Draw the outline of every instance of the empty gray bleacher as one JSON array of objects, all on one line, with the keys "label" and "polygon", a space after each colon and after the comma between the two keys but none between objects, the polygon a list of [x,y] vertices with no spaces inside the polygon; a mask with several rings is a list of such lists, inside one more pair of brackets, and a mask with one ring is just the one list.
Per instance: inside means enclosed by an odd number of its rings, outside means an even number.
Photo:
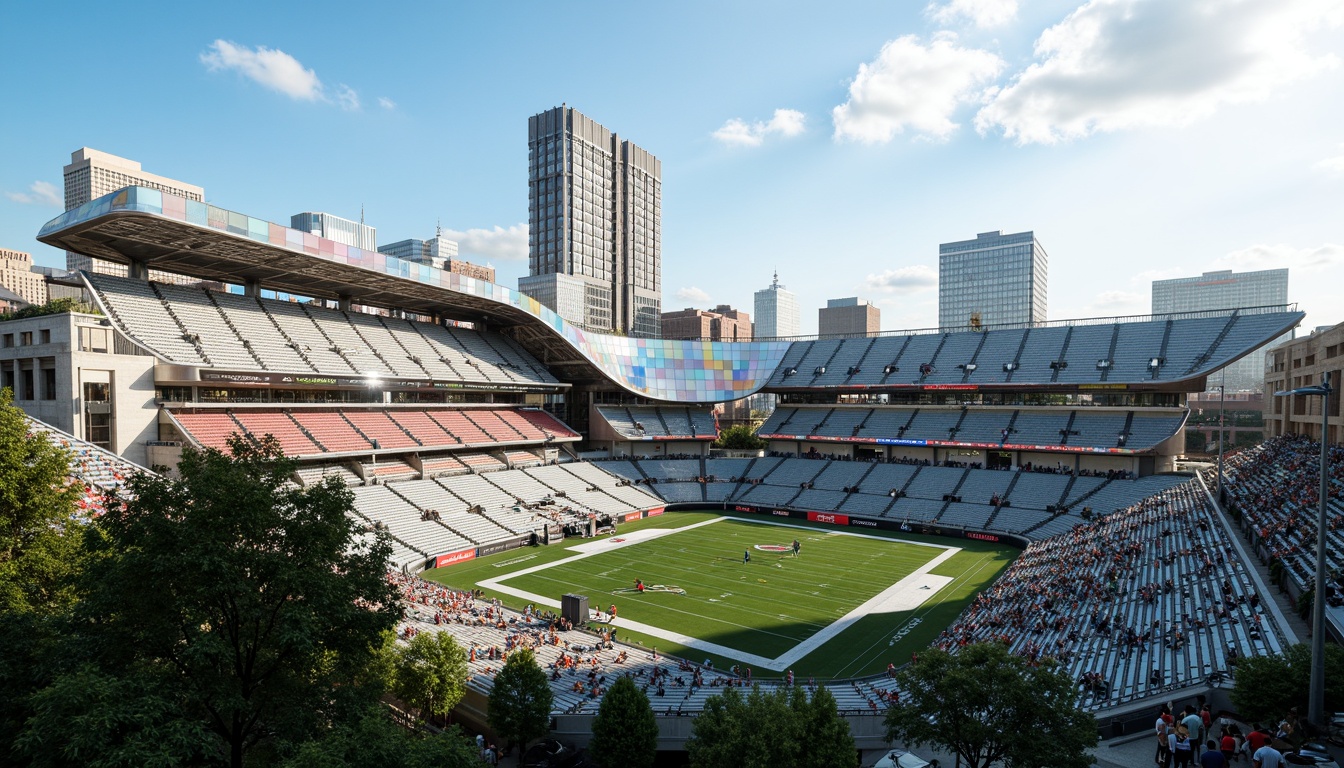
[{"label": "empty gray bleacher", "polygon": [[705,459],[705,469],[708,474],[714,476],[720,480],[726,480],[730,478],[742,476],[752,461],[746,458],[736,459],[720,458],[716,459]]},{"label": "empty gray bleacher", "polygon": [[1026,329],[991,329],[983,334],[985,338],[975,362],[977,367],[967,379],[967,382],[979,384],[1005,382],[1010,374],[1004,370],[1004,365],[1014,361],[1023,338],[1026,333]]},{"label": "empty gray bleacher", "polygon": [[942,510],[944,502],[921,498],[912,498],[898,498],[885,514],[886,518],[915,521],[930,522],[934,520]]},{"label": "empty gray bleacher", "polygon": [[837,510],[846,497],[845,493],[835,490],[807,489],[801,491],[796,498],[790,502],[790,507],[811,511],[832,512]]},{"label": "empty gray bleacher", "polygon": [[1009,497],[1013,508],[1045,509],[1058,504],[1061,496],[1072,478],[1068,475],[1031,472],[1024,471],[1018,473],[1019,477]]},{"label": "empty gray bleacher", "polygon": [[255,298],[228,293],[213,292],[210,296],[244,340],[248,342],[252,353],[259,357],[264,367],[269,371],[298,372],[308,373],[316,371],[282,335],[279,329]]},{"label": "empty gray bleacher", "polygon": [[[200,288],[168,284],[155,284],[155,288],[162,296],[185,327],[198,337],[197,342],[215,367],[248,370],[256,369],[259,364],[243,341],[225,321],[224,317]],[[295,370],[305,371],[306,367]]]},{"label": "empty gray bleacher", "polygon": [[965,468],[931,466],[923,468],[910,484],[906,491],[908,496],[941,501],[943,495],[951,493],[953,489],[967,472]]},{"label": "empty gray bleacher", "polygon": [[842,461],[831,461],[813,481],[817,489],[839,490],[858,484],[861,478],[873,468],[873,464],[866,462]]},{"label": "empty gray bleacher", "polygon": [[963,502],[972,503],[988,504],[993,496],[997,494],[1002,498],[1008,487],[1017,473],[1012,471],[992,470],[973,470],[967,476],[965,481],[957,491]]},{"label": "empty gray bleacher", "polygon": [[1084,502],[1085,506],[1091,507],[1097,515],[1101,515],[1130,506],[1149,496],[1162,492],[1188,480],[1188,476],[1174,475],[1151,475],[1137,479],[1112,481]]},{"label": "empty gray bleacher", "polygon": [[[1107,447],[1115,447],[1119,445],[1118,439],[1126,423],[1128,414],[1124,412],[1112,412],[1092,413],[1085,410],[1078,410],[1071,429],[1079,434],[1068,436],[1067,444]],[[1125,447],[1136,448],[1139,444],[1131,441]]]},{"label": "empty gray bleacher", "polygon": [[1050,367],[1050,363],[1058,360],[1068,328],[1064,327],[1032,328],[1028,334],[1026,344],[1018,361],[1019,367],[1011,377],[1014,383],[1031,383],[1050,382],[1054,372]]},{"label": "empty gray bleacher", "polygon": [[1136,450],[1140,450],[1153,447],[1179,432],[1186,414],[1182,413],[1177,415],[1167,416],[1156,416],[1136,415],[1131,424],[1129,436],[1124,447]]},{"label": "empty gray bleacher", "polygon": [[96,274],[88,274],[89,283],[94,287],[112,315],[131,337],[173,362],[197,365],[206,364],[193,343],[185,337],[186,333],[172,320],[162,302],[146,282]]},{"label": "empty gray bleacher", "polygon": [[682,480],[694,479],[700,475],[700,462],[696,460],[658,459],[647,458],[639,460],[640,466],[648,476],[661,479]]},{"label": "empty gray bleacher", "polygon": [[1070,410],[1061,409],[1057,411],[1037,410],[1024,410],[1019,412],[1013,427],[1013,431],[1008,437],[1007,443],[1048,446],[1060,444],[1063,429],[1068,425]]},{"label": "empty gray bleacher", "polygon": [[700,502],[704,500],[704,496],[701,484],[697,482],[669,482],[656,484],[649,487],[670,503],[689,503]]},{"label": "empty gray bleacher", "polygon": [[1108,358],[1111,340],[1115,330],[1114,322],[1100,325],[1081,325],[1073,327],[1063,359],[1069,364],[1059,371],[1055,381],[1059,383],[1076,383],[1097,382],[1101,371],[1097,366],[1097,362]]},{"label": "empty gray bleacher", "polygon": [[1175,378],[1184,376],[1189,369],[1211,349],[1214,341],[1228,323],[1227,315],[1213,317],[1189,319],[1175,322],[1166,348],[1165,361],[1161,368],[1159,378]]},{"label": "empty gray bleacher", "polygon": [[658,499],[643,486],[619,485],[621,476],[610,472],[606,461],[599,466],[584,462],[573,462],[566,464],[549,467],[540,467],[529,470],[529,474],[557,488],[554,474],[557,470],[567,472],[623,502],[635,508],[650,508],[656,505]]},{"label": "empty gray bleacher", "polygon": [[1014,411],[1003,409],[969,409],[966,414],[954,439],[963,442],[998,443],[1002,441],[1002,430],[1007,427],[1013,416]]},{"label": "empty gray bleacher", "polygon": [[960,503],[955,502],[949,503],[937,521],[941,524],[976,529],[983,529],[991,515],[995,512],[994,508],[986,504]]}]

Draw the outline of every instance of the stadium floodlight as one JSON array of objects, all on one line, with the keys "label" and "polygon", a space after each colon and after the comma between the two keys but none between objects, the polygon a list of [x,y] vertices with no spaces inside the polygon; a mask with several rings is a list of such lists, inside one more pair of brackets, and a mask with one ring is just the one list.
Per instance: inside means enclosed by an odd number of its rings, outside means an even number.
[{"label": "stadium floodlight", "polygon": [[1015,362],[1010,362],[1003,364],[1003,372],[1012,372],[1018,368],[1018,364]]},{"label": "stadium floodlight", "polygon": [[1112,361],[1108,359],[1099,359],[1096,364],[1097,369],[1102,370],[1110,368],[1112,365]]},{"label": "stadium floodlight", "polygon": [[1160,357],[1151,357],[1148,363],[1149,368],[1155,369],[1161,366],[1164,362],[1164,358]]},{"label": "stadium floodlight", "polygon": [[892,364],[889,364],[884,367],[883,371],[886,376],[899,371],[898,367]]},{"label": "stadium floodlight", "polygon": [[1320,385],[1301,387],[1291,390],[1274,392],[1275,397],[1292,396],[1321,396],[1321,421],[1317,533],[1316,544],[1316,569],[1314,590],[1312,634],[1312,657],[1308,711],[1308,718],[1313,726],[1322,727],[1328,724],[1324,718],[1325,696],[1324,684],[1325,594],[1325,551],[1328,491],[1328,416],[1331,388],[1331,374],[1325,371]]},{"label": "stadium floodlight", "polygon": [[967,373],[972,372],[976,370],[978,366],[974,363],[969,363],[961,366]]}]

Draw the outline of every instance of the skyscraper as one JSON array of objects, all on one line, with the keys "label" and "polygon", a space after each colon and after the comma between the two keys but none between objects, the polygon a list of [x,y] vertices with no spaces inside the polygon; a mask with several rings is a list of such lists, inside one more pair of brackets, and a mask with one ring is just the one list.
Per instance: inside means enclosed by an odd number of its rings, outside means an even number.
[{"label": "skyscraper", "polygon": [[376,229],[363,223],[320,212],[302,212],[291,216],[291,228],[368,251],[376,251]]},{"label": "skyscraper", "polygon": [[800,334],[800,314],[796,296],[778,282],[778,272],[774,272],[771,286],[754,292],[754,312],[756,319],[754,327],[754,338],[761,339],[796,336]]},{"label": "skyscraper", "polygon": [[[144,172],[139,162],[84,147],[71,154],[71,162],[63,168],[65,209],[69,211],[102,196],[128,186],[140,186],[158,190],[199,202],[204,200],[204,188]],[[67,269],[71,271],[83,270],[106,274],[127,275],[127,268],[122,265],[67,251]],[[182,283],[182,278],[152,271],[150,277],[157,280],[167,279]]]},{"label": "skyscraper", "polygon": [[[1288,282],[1288,268],[1237,273],[1230,270],[1207,272],[1200,276],[1154,281],[1152,285],[1152,313],[1193,312],[1207,310],[1279,305],[1287,304]],[[1211,386],[1224,385],[1228,391],[1254,390],[1262,388],[1264,377],[1264,360],[1261,354],[1252,354],[1233,364],[1208,382]],[[1294,338],[1290,332],[1268,344],[1267,349]]]},{"label": "skyscraper", "polygon": [[869,302],[855,297],[828,300],[827,306],[818,309],[818,335],[822,337],[831,336],[863,336],[875,334],[880,331],[880,310]]},{"label": "skyscraper", "polygon": [[1009,323],[1044,322],[1047,315],[1047,290],[1048,256],[1032,231],[1004,235],[1001,231],[978,233],[975,239],[939,244],[939,324],[941,328],[959,329]]},{"label": "skyscraper", "polygon": [[529,117],[529,276],[519,279],[519,290],[537,299],[570,321],[587,329],[653,338],[660,334],[661,302],[661,163],[656,157],[575,110],[564,105]]}]

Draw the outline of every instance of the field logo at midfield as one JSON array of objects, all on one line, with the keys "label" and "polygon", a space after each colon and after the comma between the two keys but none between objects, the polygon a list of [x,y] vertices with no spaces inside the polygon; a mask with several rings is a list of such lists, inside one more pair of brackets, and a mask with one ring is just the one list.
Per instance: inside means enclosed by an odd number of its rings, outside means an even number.
[{"label": "field logo at midfield", "polygon": [[686,590],[676,585],[651,584],[644,586],[642,590],[636,587],[617,588],[612,590],[610,594],[655,593],[669,593],[681,595],[687,595]]},{"label": "field logo at midfield", "polygon": [[759,551],[786,553],[792,551],[792,547],[789,545],[758,544],[753,547]]}]

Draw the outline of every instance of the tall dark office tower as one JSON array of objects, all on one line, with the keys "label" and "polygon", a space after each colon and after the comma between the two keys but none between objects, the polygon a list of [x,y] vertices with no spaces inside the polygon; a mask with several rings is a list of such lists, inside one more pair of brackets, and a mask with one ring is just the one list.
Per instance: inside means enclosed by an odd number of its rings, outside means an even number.
[{"label": "tall dark office tower", "polygon": [[519,279],[519,289],[585,329],[644,337],[658,337],[661,326],[661,163],[657,158],[572,108],[563,106],[529,117],[529,276]]}]

